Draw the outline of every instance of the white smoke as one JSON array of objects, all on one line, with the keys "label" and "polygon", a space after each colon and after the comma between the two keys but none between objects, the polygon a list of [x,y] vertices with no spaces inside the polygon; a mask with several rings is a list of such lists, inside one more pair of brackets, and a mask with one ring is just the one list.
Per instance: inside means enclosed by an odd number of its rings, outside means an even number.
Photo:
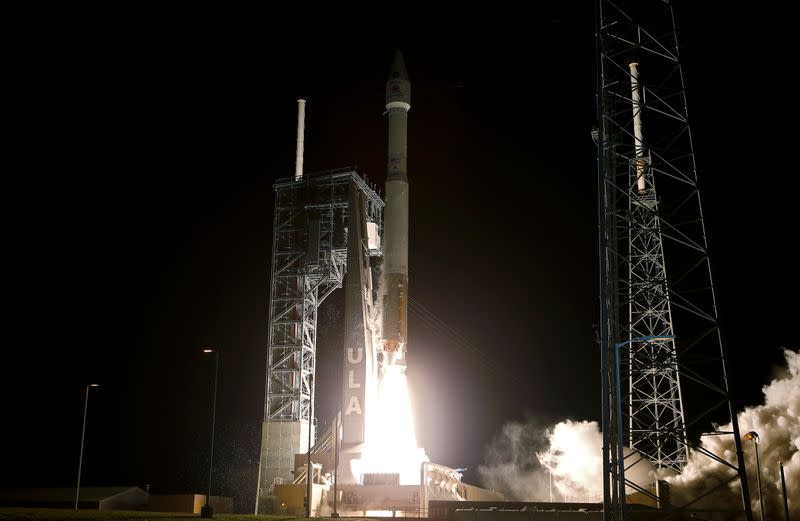
[{"label": "white smoke", "polygon": [[485,487],[502,492],[509,500],[530,501],[548,501],[548,477],[536,456],[536,451],[545,449],[547,445],[543,429],[530,420],[528,423],[511,422],[504,425],[500,434],[495,437],[486,450],[486,463],[478,467],[478,472]]},{"label": "white smoke", "polygon": [[[602,435],[596,422],[566,420],[546,429],[533,421],[508,423],[487,448],[486,463],[478,468],[484,486],[503,492],[510,499],[521,501],[550,501],[552,488],[552,501],[597,502],[602,501]],[[786,366],[772,382],[763,388],[764,404],[747,408],[737,416],[741,434],[756,430],[759,436],[759,452],[766,518],[779,518],[783,508],[779,462],[783,462],[790,510],[796,517],[800,508],[800,488],[797,484],[800,477],[800,353],[784,349]],[[686,467],[680,475],[666,478],[671,488],[671,503],[679,505],[731,477],[731,468],[693,451]],[[718,493],[692,505],[697,507],[712,506],[716,509],[741,508],[741,495],[737,480],[733,480]],[[743,441],[752,507],[755,513],[759,512],[758,489],[756,482],[755,450],[752,441]],[[736,461],[734,442],[731,436],[708,436],[703,439],[704,447],[732,462]],[[632,467],[626,477],[641,485],[651,484],[656,474],[643,460]],[[719,427],[719,431],[731,431],[731,425]]]},{"label": "white smoke", "polygon": [[551,476],[554,490],[553,499],[561,498],[565,501],[587,502],[602,500],[602,490],[601,459],[602,437],[597,423],[588,421],[576,422],[566,420],[545,431],[549,444],[548,449],[536,453],[537,459]]},{"label": "white smoke", "polygon": [[[545,451],[537,453],[537,458],[552,476],[553,486],[567,501],[594,502],[602,501],[602,435],[597,422],[575,422],[568,420],[557,424],[553,428],[548,430],[549,448]],[[641,458],[637,452],[625,447],[624,453],[629,466],[635,461],[639,461],[626,474],[626,478],[640,486],[645,487],[654,481],[654,467],[646,460]]]},{"label": "white smoke", "polygon": [[[531,421],[524,423],[513,422],[505,425],[501,433],[488,448],[486,463],[478,468],[485,486],[505,493],[508,498],[520,501],[591,502],[602,502],[602,435],[597,422],[565,420],[545,429]],[[625,477],[642,486],[646,486],[654,481],[653,467],[644,460],[632,467],[633,472]],[[629,462],[636,458],[631,450],[626,448],[625,453]]]},{"label": "white smoke", "polygon": [[[783,502],[779,463],[783,462],[790,510],[795,518],[800,512],[800,488],[797,483],[800,476],[800,353],[784,349],[786,364],[780,375],[762,389],[764,396],[764,404],[747,408],[737,416],[742,436],[751,431],[758,433],[761,479],[764,500],[765,518],[782,518]],[[690,454],[689,462],[681,474],[669,479],[676,499],[692,495],[695,491],[708,489],[731,476],[730,468],[702,455]],[[752,441],[742,440],[752,507],[755,513],[760,513],[756,475],[757,471],[755,449]],[[725,460],[736,461],[734,442],[731,436],[709,436],[704,439],[704,446],[715,454],[725,454]],[[713,499],[715,507],[737,508],[741,506],[741,495],[738,483],[735,479],[724,489],[724,493],[716,495]],[[720,426],[720,431],[731,431],[732,425]]]}]

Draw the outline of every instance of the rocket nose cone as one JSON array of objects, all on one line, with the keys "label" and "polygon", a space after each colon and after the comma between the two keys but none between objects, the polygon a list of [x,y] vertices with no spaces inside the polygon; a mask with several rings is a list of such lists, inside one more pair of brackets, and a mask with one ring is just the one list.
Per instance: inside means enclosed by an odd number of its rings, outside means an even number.
[{"label": "rocket nose cone", "polygon": [[402,52],[398,49],[395,53],[391,69],[388,80],[408,80],[408,73],[405,64]]}]

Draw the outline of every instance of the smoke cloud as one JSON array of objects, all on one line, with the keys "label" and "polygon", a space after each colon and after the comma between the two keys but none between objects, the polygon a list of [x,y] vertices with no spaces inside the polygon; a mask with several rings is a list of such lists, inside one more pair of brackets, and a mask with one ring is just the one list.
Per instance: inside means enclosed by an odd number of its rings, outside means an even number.
[{"label": "smoke cloud", "polygon": [[[546,428],[534,421],[507,423],[487,448],[485,462],[478,470],[485,487],[503,492],[508,499],[522,501],[550,501],[552,492],[552,501],[602,502],[602,437],[597,422],[566,420]],[[779,462],[783,462],[790,510],[795,517],[800,513],[800,488],[797,484],[800,477],[800,353],[784,349],[786,365],[775,379],[763,388],[764,401],[762,405],[747,408],[737,415],[742,435],[750,431],[758,432],[761,477],[765,508],[765,518],[779,517],[783,509]],[[731,477],[731,468],[692,451],[687,465],[680,475],[666,478],[671,488],[671,503],[679,505]],[[718,509],[741,508],[741,493],[736,479],[718,493],[692,506]],[[756,477],[755,448],[752,441],[743,440],[753,512],[760,513]],[[724,454],[726,460],[735,461],[735,446],[731,436],[706,436],[703,441],[705,447],[716,454]],[[637,474],[625,476],[643,486],[652,482],[656,475],[655,470],[644,461],[631,468]],[[731,431],[731,424],[719,427],[720,431]]]},{"label": "smoke cloud", "polygon": [[500,434],[496,436],[486,449],[486,463],[478,467],[478,472],[485,487],[502,492],[509,500],[528,501],[549,501],[549,481],[547,473],[538,460],[536,452],[548,448],[544,429],[531,420],[527,423],[510,422],[504,425]]},{"label": "smoke cloud", "polygon": [[[752,407],[748,407],[737,415],[741,435],[753,431],[758,433],[761,480],[764,497],[765,518],[782,518],[783,502],[779,463],[783,461],[790,511],[795,518],[800,512],[800,487],[797,482],[800,477],[800,353],[784,349],[786,366],[772,382],[763,387],[764,404]],[[668,479],[676,499],[683,499],[698,490],[706,490],[730,477],[730,469],[715,461],[697,454],[690,454],[689,462],[680,475]],[[752,506],[755,514],[760,513],[755,447],[752,441],[742,440]],[[739,484],[735,480],[712,499],[715,507],[737,508],[742,504]],[[725,454],[728,460],[735,461],[735,445],[731,436],[709,436],[704,441],[704,445],[715,454]],[[730,431],[733,427],[729,424],[719,428],[723,431]]]},{"label": "smoke cloud", "polygon": [[[501,434],[494,439],[487,451],[487,462],[478,469],[485,486],[502,492],[510,499],[521,501],[590,502],[602,502],[602,435],[597,422],[565,420],[545,429],[530,420],[526,423],[509,423],[504,426]],[[628,478],[638,484],[645,485],[653,481],[654,468],[644,460],[632,468]],[[626,448],[625,454],[630,455],[629,462],[638,459],[631,450]]]}]

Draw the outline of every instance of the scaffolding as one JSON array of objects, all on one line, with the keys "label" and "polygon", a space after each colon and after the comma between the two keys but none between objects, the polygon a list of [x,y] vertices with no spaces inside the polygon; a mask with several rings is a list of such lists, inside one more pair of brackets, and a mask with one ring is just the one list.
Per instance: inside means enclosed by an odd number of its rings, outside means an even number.
[{"label": "scaffolding", "polygon": [[[595,136],[598,146],[598,215],[599,225],[603,434],[604,518],[608,520],[628,519],[627,493],[639,492],[662,505],[665,516],[675,516],[676,510],[697,508],[736,480],[741,485],[743,517],[752,520],[739,432],[728,379],[710,263],[672,4],[668,1],[652,0],[648,2],[597,0],[597,84],[598,126]],[[661,478],[681,473],[690,457],[709,458],[728,469],[728,478],[673,501],[629,479],[639,465],[653,464]],[[702,441],[707,435],[732,437],[736,455],[715,454]]]},{"label": "scaffolding", "polygon": [[384,202],[353,168],[344,168],[277,180],[274,185],[275,197],[269,314],[268,358],[265,391],[265,403],[256,505],[256,513],[269,512],[274,484],[293,482],[295,454],[306,452],[314,445],[315,431],[313,400],[315,381],[317,309],[331,293],[342,286],[347,267],[349,197],[351,189],[361,191],[366,221],[377,226],[380,232]]}]

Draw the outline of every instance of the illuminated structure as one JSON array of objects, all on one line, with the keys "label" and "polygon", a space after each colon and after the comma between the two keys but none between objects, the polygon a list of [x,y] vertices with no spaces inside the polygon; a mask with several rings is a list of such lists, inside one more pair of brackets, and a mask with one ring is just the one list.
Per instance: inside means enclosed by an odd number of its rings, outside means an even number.
[{"label": "illuminated structure", "polygon": [[[386,86],[386,106],[388,117],[388,167],[386,204],[353,168],[304,175],[302,171],[305,100],[298,100],[297,155],[295,177],[276,180],[270,300],[268,367],[256,506],[256,513],[278,512],[316,515],[328,507],[354,515],[377,511],[419,516],[430,499],[501,499],[502,495],[461,483],[461,472],[431,463],[416,444],[405,375],[407,345],[408,247],[407,114],[410,107],[410,85],[401,53],[396,53]],[[345,287],[344,340],[341,417],[317,439],[313,407],[315,382],[317,308],[331,293],[341,287]]]},{"label": "illuminated structure", "polygon": [[[616,2],[597,0],[598,101],[598,190],[601,314],[600,336],[602,361],[604,510],[606,519],[627,519],[626,492],[638,491],[660,503],[665,499],[632,483],[625,475],[642,460],[649,460],[663,477],[680,473],[690,452],[722,463],[730,468],[729,479],[674,507],[683,508],[736,480],[741,483],[745,518],[751,520],[748,491],[737,421],[732,403],[708,254],[708,250],[672,7],[668,1]],[[711,452],[701,444],[704,435],[732,436],[737,451],[735,459]],[[720,432],[715,425],[731,422],[732,432]],[[625,452],[625,444],[638,452]]]},{"label": "illuminated structure", "polygon": [[[313,405],[315,378],[317,308],[332,292],[342,286],[348,266],[348,223],[352,220],[368,222],[376,238],[382,216],[383,202],[354,169],[340,169],[316,174],[280,179],[275,182],[275,198],[270,300],[268,362],[264,418],[259,466],[257,512],[270,511],[264,502],[270,502],[274,485],[294,481],[295,454],[306,452],[315,441]],[[368,263],[370,256],[378,253],[377,247],[364,253]],[[350,205],[353,198],[361,201],[355,211]]]}]

